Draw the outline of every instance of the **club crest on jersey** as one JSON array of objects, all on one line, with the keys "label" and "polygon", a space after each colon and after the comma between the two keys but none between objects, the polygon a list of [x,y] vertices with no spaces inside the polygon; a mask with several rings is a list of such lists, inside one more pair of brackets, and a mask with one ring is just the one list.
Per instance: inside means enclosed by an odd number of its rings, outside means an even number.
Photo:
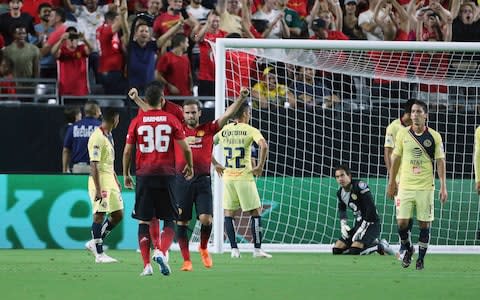
[{"label": "club crest on jersey", "polygon": [[199,130],[196,135],[198,137],[203,137],[205,134],[206,133],[202,130]]},{"label": "club crest on jersey", "polygon": [[423,146],[427,148],[432,146],[432,144],[431,140],[428,139],[423,142]]},{"label": "club crest on jersey", "polygon": [[357,195],[352,193],[351,196],[352,200],[357,200],[358,198],[358,196]]},{"label": "club crest on jersey", "polygon": [[365,182],[361,181],[358,182],[358,186],[360,189],[364,189],[367,188],[367,184]]}]

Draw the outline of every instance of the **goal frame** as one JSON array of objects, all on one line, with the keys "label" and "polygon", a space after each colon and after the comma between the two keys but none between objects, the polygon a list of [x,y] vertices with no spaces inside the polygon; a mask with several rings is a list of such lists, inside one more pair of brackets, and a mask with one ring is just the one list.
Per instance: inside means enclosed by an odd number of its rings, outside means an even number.
[{"label": "goal frame", "polygon": [[[440,42],[412,42],[382,41],[378,42],[370,41],[347,41],[283,39],[257,39],[221,38],[216,40],[214,52],[215,62],[215,118],[220,117],[225,110],[225,97],[226,81],[225,77],[226,59],[226,50],[231,48],[246,49],[250,48],[279,49],[304,49],[327,50],[350,50],[369,51],[373,50],[400,51],[450,51],[479,52],[479,43],[469,42],[460,43]],[[230,249],[228,242],[224,238],[224,217],[222,204],[223,192],[222,180],[215,173],[213,183],[213,235],[211,251],[215,253],[222,253]],[[326,244],[264,244],[262,247],[271,252],[331,252],[332,245]],[[480,246],[430,245],[429,253],[457,253],[480,254]],[[222,158],[222,151],[219,147],[215,147],[214,152],[215,157]],[[252,244],[239,244],[239,249],[254,249]],[[392,248],[398,248],[398,245],[393,245]]]}]

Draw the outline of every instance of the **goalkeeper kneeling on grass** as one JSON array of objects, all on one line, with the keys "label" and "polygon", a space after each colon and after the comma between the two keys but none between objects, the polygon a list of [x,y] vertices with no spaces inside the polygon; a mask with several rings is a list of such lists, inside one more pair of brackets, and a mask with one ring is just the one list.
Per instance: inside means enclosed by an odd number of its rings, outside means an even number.
[{"label": "goalkeeper kneeling on grass", "polygon": [[[388,243],[385,239],[379,240],[380,232],[380,221],[374,201],[368,186],[365,182],[358,180],[352,180],[351,170],[346,166],[342,165],[335,168],[335,178],[340,187],[337,194],[342,237],[336,242],[332,250],[333,254],[367,255],[377,251],[380,255],[388,254],[393,255],[394,251],[390,248]],[[351,209],[356,220],[354,228],[350,228],[347,223],[347,206]]]}]

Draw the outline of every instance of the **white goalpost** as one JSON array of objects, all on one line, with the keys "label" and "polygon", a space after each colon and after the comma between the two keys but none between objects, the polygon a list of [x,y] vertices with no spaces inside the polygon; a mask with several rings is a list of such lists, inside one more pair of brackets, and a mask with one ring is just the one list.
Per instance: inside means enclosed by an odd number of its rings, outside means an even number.
[{"label": "white goalpost", "polygon": [[[387,125],[401,115],[403,103],[411,97],[425,101],[430,108],[428,125],[441,133],[446,151],[449,200],[442,208],[436,194],[435,220],[432,225],[430,251],[449,253],[480,253],[480,240],[476,238],[480,225],[479,197],[474,189],[473,170],[473,136],[480,117],[480,76],[479,72],[480,52],[478,43],[397,42],[248,39],[218,39],[215,46],[216,80],[216,117],[220,116],[238,93],[240,86],[247,86],[252,92],[252,125],[260,130],[269,144],[269,154],[263,177],[256,179],[263,208],[263,248],[268,251],[329,252],[332,244],[340,235],[336,193],[338,187],[332,175],[334,167],[342,163],[351,167],[354,178],[364,179],[372,190],[382,222],[382,237],[395,246],[398,241],[393,201],[385,197],[386,173],[383,158],[384,135]],[[221,179],[214,175],[214,224],[210,246],[212,252],[220,253],[229,249],[228,240],[224,234]],[[253,248],[250,238],[248,217],[240,215],[236,218],[237,238],[241,250]],[[418,236],[418,228],[415,224],[412,236],[415,244]],[[198,242],[198,225],[192,236],[191,242]],[[222,158],[221,150],[216,148],[214,157]],[[353,217],[349,214],[349,222],[353,223]]]}]

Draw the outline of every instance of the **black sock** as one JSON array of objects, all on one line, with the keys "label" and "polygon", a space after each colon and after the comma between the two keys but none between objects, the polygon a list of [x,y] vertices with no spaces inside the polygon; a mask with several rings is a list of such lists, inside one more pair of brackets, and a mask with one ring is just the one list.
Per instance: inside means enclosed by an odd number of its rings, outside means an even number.
[{"label": "black sock", "polygon": [[110,219],[108,217],[107,219],[102,225],[101,235],[102,239],[109,235],[109,234],[113,229],[116,225],[112,223]]},{"label": "black sock", "polygon": [[408,249],[412,246],[411,245],[409,237],[409,232],[408,227],[404,229],[398,229],[398,233],[400,238],[401,244],[404,248],[404,249]]},{"label": "black sock", "polygon": [[103,253],[103,242],[101,233],[102,229],[102,224],[97,223],[93,222],[95,223],[92,223],[91,230],[93,240],[94,240],[97,252],[99,254]]},{"label": "black sock", "polygon": [[430,236],[430,229],[428,228],[424,228],[426,229],[420,229],[419,240],[418,244],[419,248],[419,253],[418,258],[419,260],[423,260],[426,254],[428,248]]},{"label": "black sock", "polygon": [[262,236],[261,217],[262,216],[252,216],[250,221],[251,232],[253,239],[254,247],[258,249],[261,248]]},{"label": "black sock", "polygon": [[200,230],[200,248],[205,249],[207,249],[208,241],[209,241],[212,229],[212,224],[206,225],[202,224]]},{"label": "black sock", "polygon": [[228,216],[224,217],[225,229],[228,238],[230,242],[231,248],[238,248],[237,242],[236,241],[236,237],[234,223],[234,218],[232,217],[226,217]]}]

